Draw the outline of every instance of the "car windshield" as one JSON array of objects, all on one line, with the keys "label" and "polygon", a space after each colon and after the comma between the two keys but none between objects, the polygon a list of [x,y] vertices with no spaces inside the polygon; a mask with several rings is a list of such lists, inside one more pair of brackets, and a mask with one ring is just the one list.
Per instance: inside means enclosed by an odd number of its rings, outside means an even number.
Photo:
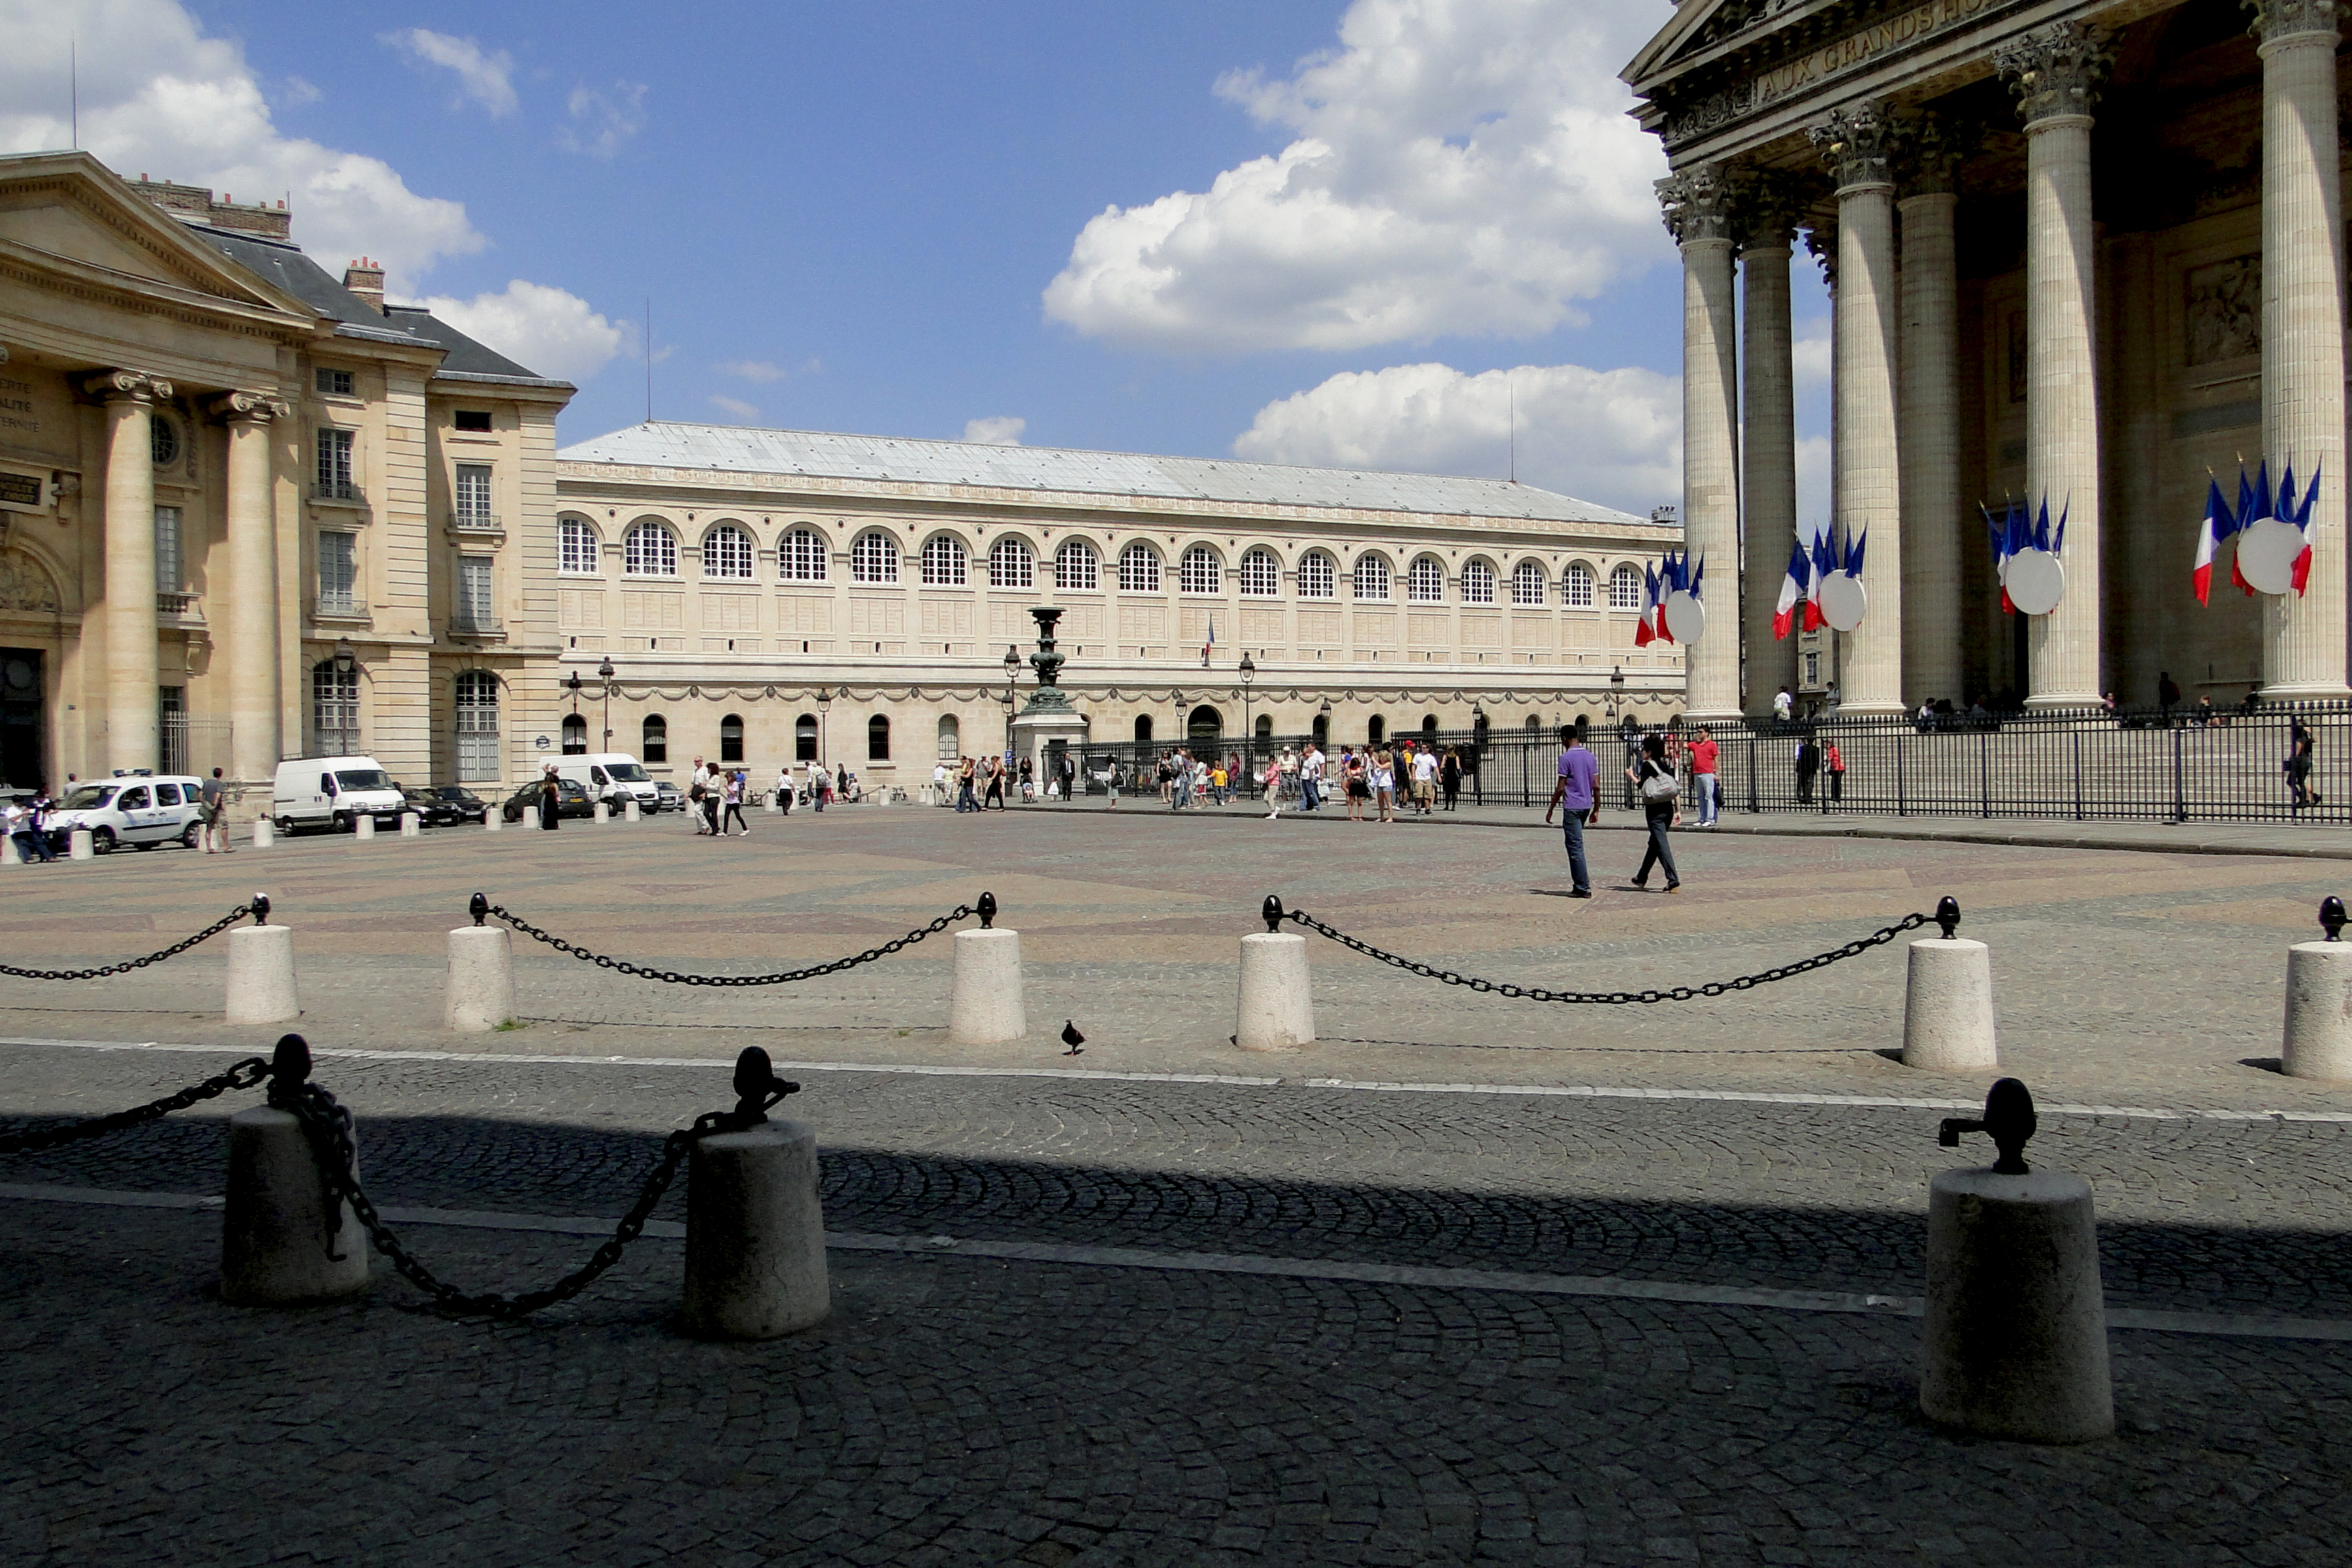
[{"label": "car windshield", "polygon": [[614,781],[628,783],[647,782],[648,776],[643,767],[635,762],[604,764],[608,775]]},{"label": "car windshield", "polygon": [[457,786],[441,786],[435,793],[442,799],[452,801],[465,801],[473,798],[464,788]]},{"label": "car windshield", "polygon": [[363,790],[379,790],[395,788],[382,770],[350,770],[337,772],[333,774],[340,791]]},{"label": "car windshield", "polygon": [[110,802],[120,786],[106,784],[85,784],[76,789],[60,803],[60,810],[89,810],[102,807]]}]

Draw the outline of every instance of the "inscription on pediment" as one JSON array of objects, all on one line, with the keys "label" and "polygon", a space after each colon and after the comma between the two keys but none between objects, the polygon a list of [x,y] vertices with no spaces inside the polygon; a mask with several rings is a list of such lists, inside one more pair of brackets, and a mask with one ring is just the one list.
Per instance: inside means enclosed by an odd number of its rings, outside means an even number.
[{"label": "inscription on pediment", "polygon": [[[1906,0],[1869,20],[1831,37],[1811,37],[1759,64],[1748,76],[1668,114],[1664,137],[1670,147],[1683,144],[1737,120],[1798,95],[2001,8],[2008,0]],[[1752,15],[1744,26],[1771,20],[1770,15]],[[1775,0],[1743,0],[1757,8],[1775,4]],[[1778,6],[1787,11],[1794,0]]]}]

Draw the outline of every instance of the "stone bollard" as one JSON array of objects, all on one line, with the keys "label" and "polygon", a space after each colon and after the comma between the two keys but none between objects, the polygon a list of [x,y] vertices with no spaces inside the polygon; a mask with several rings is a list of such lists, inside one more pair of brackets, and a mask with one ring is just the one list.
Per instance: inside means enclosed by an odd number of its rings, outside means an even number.
[{"label": "stone bollard", "polygon": [[1909,948],[1902,1058],[1904,1065],[1927,1071],[1954,1073],[1989,1069],[1999,1067],[1989,949],[1983,942],[1956,937],[1961,911],[1954,898],[1940,899],[1936,917],[1944,935],[1913,942]]},{"label": "stone bollard", "polygon": [[953,940],[954,967],[951,991],[950,1032],[952,1044],[972,1046],[1003,1043],[1022,1038],[1026,1034],[1018,932],[992,928],[998,906],[992,892],[982,892],[976,907],[983,923],[981,930],[958,932]]},{"label": "stone bollard", "polygon": [[609,822],[611,814],[608,802],[600,798],[593,805],[593,822],[601,825]]},{"label": "stone bollard", "polygon": [[707,1339],[769,1340],[813,1327],[829,1315],[829,1288],[814,1131],[799,1122],[767,1121],[764,1110],[798,1087],[775,1079],[764,1051],[751,1047],[739,1058],[734,1082],[740,1100],[720,1131],[696,1141],[689,1155],[682,1324],[688,1333]]},{"label": "stone bollard", "polygon": [[638,823],[641,819],[641,805],[635,796],[631,796],[624,804],[624,820],[627,823]]},{"label": "stone bollard", "polygon": [[376,835],[375,822],[373,815],[362,815],[353,819],[352,831],[355,838],[362,840],[371,839]]},{"label": "stone bollard", "polygon": [[1929,1419],[1984,1437],[2053,1444],[2084,1442],[2113,1435],[2115,1421],[2092,1193],[2086,1182],[2063,1173],[2031,1172],[2021,1154],[2036,1124],[2031,1094],[2017,1079],[2001,1079],[1991,1087],[1982,1121],[1947,1120],[1939,1130],[1938,1143],[1955,1147],[1962,1131],[1985,1131],[1993,1136],[2000,1156],[1990,1169],[1944,1170],[1931,1183],[1919,1404]]},{"label": "stone bollard", "polygon": [[485,830],[494,832],[502,830],[505,825],[501,807],[496,804],[492,804],[486,810],[483,824]]},{"label": "stone bollard", "polygon": [[308,1049],[300,1036],[289,1035],[280,1039],[272,1068],[271,1106],[237,1111],[228,1119],[228,1163],[223,1214],[220,1289],[223,1300],[235,1305],[285,1305],[348,1296],[367,1285],[369,1241],[346,1201],[331,1197],[298,1116],[278,1104],[292,1093],[310,1070]]},{"label": "stone bollard", "polygon": [[445,1002],[445,1026],[454,1032],[484,1032],[495,1030],[514,1016],[510,935],[505,927],[491,928],[485,923],[488,905],[485,895],[477,891],[468,904],[474,924],[450,931]]},{"label": "stone bollard", "polygon": [[1285,916],[1279,899],[1269,894],[1261,911],[1269,931],[1242,938],[1235,1045],[1244,1050],[1273,1051],[1295,1049],[1314,1043],[1315,1030],[1306,940],[1303,935],[1280,933],[1278,928]]},{"label": "stone bollard", "polygon": [[260,849],[273,847],[275,834],[274,824],[266,816],[256,817],[252,825],[251,842],[254,848]]},{"label": "stone bollard", "polygon": [[93,859],[96,854],[94,836],[90,829],[76,827],[70,830],[68,837],[68,859],[79,861]]},{"label": "stone bollard", "polygon": [[2340,939],[2347,917],[2342,900],[2331,896],[2321,903],[2320,921],[2326,933],[2326,940],[2295,944],[2289,949],[2281,1070],[2288,1076],[2321,1079],[2352,1079],[2352,944]]},{"label": "stone bollard", "polygon": [[403,837],[421,837],[422,818],[420,814],[413,812],[404,812],[399,818],[399,836]]},{"label": "stone bollard", "polygon": [[781,812],[781,792],[772,790],[766,793],[764,799],[764,810],[770,814],[777,814]]},{"label": "stone bollard", "polygon": [[0,833],[0,866],[16,866],[23,863],[23,857],[16,845],[13,835]]},{"label": "stone bollard", "polygon": [[225,1020],[231,1025],[257,1025],[290,1021],[299,1015],[292,932],[289,927],[266,925],[269,904],[266,895],[257,892],[252,900],[256,924],[228,931]]}]

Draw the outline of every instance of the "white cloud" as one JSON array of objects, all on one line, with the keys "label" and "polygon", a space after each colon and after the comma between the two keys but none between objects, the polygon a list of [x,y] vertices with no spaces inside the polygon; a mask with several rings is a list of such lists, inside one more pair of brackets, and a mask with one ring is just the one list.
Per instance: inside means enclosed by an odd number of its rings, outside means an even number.
[{"label": "white cloud", "polygon": [[967,442],[1007,446],[1019,446],[1026,423],[1024,418],[1013,416],[989,416],[971,419],[967,423],[961,439]]},{"label": "white cloud", "polygon": [[768,383],[777,381],[789,373],[772,362],[740,360],[721,363],[715,367],[723,373],[757,383]]},{"label": "white cloud", "polygon": [[761,416],[761,410],[751,404],[726,395],[713,394],[708,399],[712,405],[741,421],[747,422],[755,420]]},{"label": "white cloud", "polygon": [[1798,500],[1798,529],[1808,535],[1829,522],[1832,485],[1831,441],[1826,436],[1801,437],[1797,442],[1795,458]]},{"label": "white cloud", "polygon": [[1111,206],[1087,223],[1044,297],[1047,317],[1112,342],[1178,352],[1229,353],[1276,348],[1344,350],[1454,334],[1532,335],[1584,319],[1572,301],[1594,297],[1620,275],[1671,254],[1651,184],[1665,169],[1657,143],[1625,117],[1630,95],[1612,74],[1671,13],[1666,0],[1354,0],[1339,26],[1339,47],[1305,58],[1288,79],[1270,82],[1255,72],[1227,75],[1216,91],[1296,136],[1282,151],[1219,174],[1205,193],[1180,191],[1134,207]]},{"label": "white cloud", "polygon": [[397,49],[419,63],[446,68],[456,75],[462,96],[478,103],[496,118],[515,112],[520,103],[511,78],[515,62],[505,50],[485,53],[473,38],[454,37],[417,27],[379,35],[379,41]]},{"label": "white cloud", "polygon": [[437,296],[422,301],[434,315],[538,374],[579,383],[596,374],[621,351],[625,341],[624,327],[593,311],[585,300],[561,289],[514,279],[501,292],[478,294],[469,300]]},{"label": "white cloud", "polygon": [[1832,341],[1830,317],[1822,316],[1798,323],[1792,343],[1792,365],[1795,387],[1801,390],[1827,386],[1831,382],[1832,366]]},{"label": "white cloud", "polygon": [[567,106],[574,125],[557,131],[557,143],[567,150],[602,158],[612,158],[623,144],[642,130],[646,121],[644,110],[646,84],[616,81],[609,92],[577,85],[570,94]]},{"label": "white cloud", "polygon": [[234,43],[204,36],[193,17],[173,0],[114,0],[68,5],[50,0],[0,0],[0,152],[36,151],[70,146],[66,87],[69,37],[79,34],[80,144],[120,173],[174,178],[252,200],[291,197],[296,238],[330,268],[365,253],[385,261],[396,286],[410,284],[441,257],[478,251],[485,243],[458,202],[418,195],[385,162],[279,133],[256,77]]},{"label": "white cloud", "polygon": [[1576,365],[1528,366],[1467,374],[1442,363],[1421,363],[1334,375],[1318,386],[1267,405],[1232,446],[1235,457],[1260,461],[1501,478],[1507,473],[1515,413],[1518,478],[1524,482],[1646,516],[1654,506],[1679,499],[1680,388],[1677,379],[1638,368],[1597,371]]},{"label": "white cloud", "polygon": [[324,96],[320,89],[299,76],[288,76],[281,83],[277,100],[285,107],[299,107],[320,101]]}]

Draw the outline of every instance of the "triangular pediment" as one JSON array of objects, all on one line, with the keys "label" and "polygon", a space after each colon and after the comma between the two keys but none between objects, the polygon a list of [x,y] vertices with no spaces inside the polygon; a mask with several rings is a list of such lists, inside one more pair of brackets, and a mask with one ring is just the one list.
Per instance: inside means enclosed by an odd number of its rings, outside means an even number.
[{"label": "triangular pediment", "polygon": [[1702,57],[1710,56],[1746,35],[1763,36],[1801,16],[1831,8],[1838,0],[1681,0],[1672,19],[1644,46],[1620,78],[1643,93],[1646,85]]}]

